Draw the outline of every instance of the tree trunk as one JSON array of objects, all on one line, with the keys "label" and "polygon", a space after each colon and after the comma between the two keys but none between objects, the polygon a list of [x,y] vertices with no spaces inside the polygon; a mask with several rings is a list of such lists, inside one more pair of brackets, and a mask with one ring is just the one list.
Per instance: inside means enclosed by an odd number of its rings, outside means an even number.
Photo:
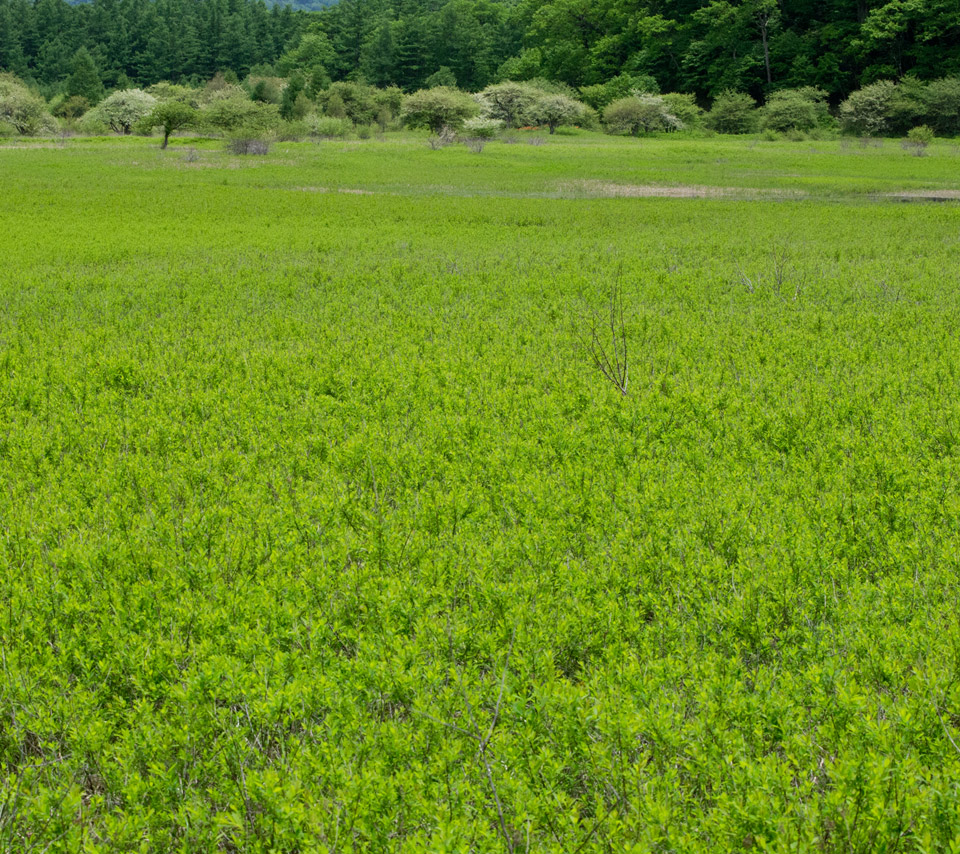
[{"label": "tree trunk", "polygon": [[167,148],[170,134],[169,130],[165,128],[164,131],[164,136],[161,148],[163,150]]},{"label": "tree trunk", "polygon": [[772,84],[772,77],[770,56],[768,32],[769,16],[762,18],[760,25],[763,47],[767,82],[768,86]]}]

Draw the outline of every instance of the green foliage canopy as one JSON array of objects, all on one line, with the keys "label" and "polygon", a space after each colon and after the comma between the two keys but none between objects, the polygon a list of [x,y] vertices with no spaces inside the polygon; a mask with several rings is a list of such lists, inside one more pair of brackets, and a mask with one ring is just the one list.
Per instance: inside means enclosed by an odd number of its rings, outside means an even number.
[{"label": "green foliage canopy", "polygon": [[434,88],[421,90],[406,97],[403,102],[401,112],[404,122],[411,128],[427,128],[435,134],[445,127],[458,129],[466,119],[476,116],[482,110],[476,99],[466,93],[447,87]]},{"label": "green foliage canopy", "polygon": [[197,125],[200,117],[198,111],[188,105],[178,101],[167,101],[159,104],[141,121],[140,127],[147,131],[159,128],[163,136],[161,148],[167,148],[170,135],[179,130]]},{"label": "green foliage canopy", "polygon": [[725,91],[716,98],[706,119],[707,126],[720,133],[731,134],[740,134],[749,133],[755,130],[757,125],[757,117],[756,102],[749,94],[731,91]]},{"label": "green foliage canopy", "polygon": [[19,133],[27,136],[55,129],[56,123],[48,111],[44,100],[33,93],[16,78],[7,74],[0,74],[0,120],[9,124]]}]

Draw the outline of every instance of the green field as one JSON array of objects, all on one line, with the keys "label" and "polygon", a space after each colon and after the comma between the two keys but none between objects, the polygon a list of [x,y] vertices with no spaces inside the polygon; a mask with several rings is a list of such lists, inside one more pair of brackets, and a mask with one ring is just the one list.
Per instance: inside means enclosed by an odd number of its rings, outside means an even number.
[{"label": "green field", "polygon": [[[229,157],[216,142],[179,140],[165,153],[147,139],[3,142],[0,157],[0,851],[331,852],[960,851],[960,203],[907,200],[960,195],[960,148],[941,141],[922,159],[887,144],[706,139],[629,140],[586,134],[434,151],[419,137],[276,145],[265,158]],[[586,344],[614,289],[622,290],[631,369],[625,397],[594,368]]]}]

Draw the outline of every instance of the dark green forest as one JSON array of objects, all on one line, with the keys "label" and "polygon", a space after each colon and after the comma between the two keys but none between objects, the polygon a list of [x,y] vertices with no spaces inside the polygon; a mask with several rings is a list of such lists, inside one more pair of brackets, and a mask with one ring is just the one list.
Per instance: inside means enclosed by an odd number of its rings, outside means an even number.
[{"label": "dark green forest", "polygon": [[0,0],[0,66],[53,92],[71,76],[79,49],[89,54],[106,89],[161,81],[199,81],[221,70],[243,77],[253,69],[270,69],[286,55],[324,72],[330,80],[357,79],[381,86],[396,84],[409,92],[438,79],[475,91],[497,80],[542,78],[580,87],[604,82],[620,75],[646,80],[653,90],[690,92],[705,101],[730,88],[762,98],[775,89],[818,86],[836,102],[858,87],[880,79],[931,79],[960,73],[960,4],[955,0],[523,0],[348,0],[316,12],[251,0],[98,0],[73,6],[62,0]]},{"label": "dark green forest", "polygon": [[289,43],[297,41],[304,24],[304,15],[286,6],[269,7],[255,0],[103,0],[72,6],[61,0],[0,0],[0,67],[48,87],[66,80],[75,68],[78,50],[85,49],[92,57],[102,81],[107,88],[123,88],[131,84],[148,84],[162,80],[205,80],[220,69],[244,73],[257,64],[274,62]]}]

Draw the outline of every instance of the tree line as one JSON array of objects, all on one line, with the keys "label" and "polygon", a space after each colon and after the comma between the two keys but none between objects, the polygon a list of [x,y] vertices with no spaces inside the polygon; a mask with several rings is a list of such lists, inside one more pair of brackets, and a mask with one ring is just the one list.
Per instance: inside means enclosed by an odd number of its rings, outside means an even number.
[{"label": "tree line", "polygon": [[302,12],[285,5],[266,6],[261,0],[98,0],[73,6],[62,0],[0,0],[0,68],[37,83],[48,97],[73,74],[78,50],[87,52],[107,90],[162,81],[198,82],[228,70],[242,79],[254,69],[266,74],[287,52],[298,48],[311,70],[333,80],[358,80],[382,87],[395,85],[409,92],[439,81],[475,92],[496,81],[544,79],[579,88],[600,85],[622,76],[651,91],[692,93],[702,105],[728,90],[745,92],[762,101],[775,90],[817,87],[835,105],[864,84],[913,76],[928,81],[960,73],[960,5],[954,0],[459,0],[343,0],[318,12]]},{"label": "tree line", "polygon": [[486,0],[450,0],[441,4],[424,0],[343,0],[317,17],[334,50],[333,72],[341,76],[358,73],[371,82],[416,88],[441,67],[449,68],[461,88],[478,89],[496,80],[545,78],[578,87],[600,84],[621,74],[652,79],[660,91],[684,91],[706,102],[725,90],[744,91],[760,99],[774,89],[813,86],[827,92],[835,104],[858,87],[882,79],[898,79],[911,74],[927,80],[960,72],[960,6],[953,0],[636,0],[521,0],[515,3]]},{"label": "tree line", "polygon": [[0,0],[0,68],[39,85],[48,97],[64,86],[79,64],[86,65],[88,57],[100,82],[106,89],[121,89],[134,85],[147,85],[164,80],[202,82],[227,69],[243,77],[254,66],[274,63],[301,34],[304,24],[304,14],[284,5],[269,7],[260,0],[101,0],[73,5],[60,0]]}]

